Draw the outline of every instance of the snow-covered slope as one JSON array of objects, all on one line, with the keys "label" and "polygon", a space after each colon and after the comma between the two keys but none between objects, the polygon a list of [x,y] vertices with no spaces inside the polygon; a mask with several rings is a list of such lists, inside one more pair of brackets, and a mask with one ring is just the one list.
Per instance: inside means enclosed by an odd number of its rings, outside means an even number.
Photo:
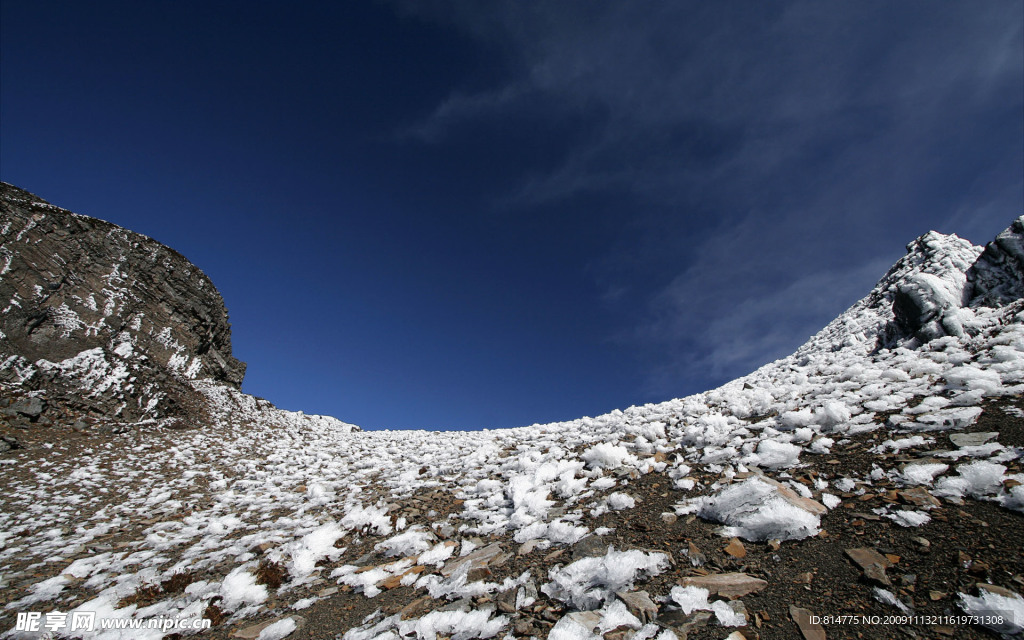
[{"label": "snow-covered slope", "polygon": [[[0,516],[0,555],[12,638],[15,613],[29,610],[94,613],[121,619],[224,617],[212,637],[265,620],[275,624],[258,637],[453,638],[533,636],[556,638],[643,638],[725,637],[734,626],[773,620],[764,637],[793,637],[807,622],[786,567],[807,560],[793,550],[819,548],[820,560],[845,553],[858,564],[798,576],[849,591],[860,612],[980,613],[997,605],[1021,616],[1002,630],[1024,629],[1024,602],[1012,589],[1022,561],[1011,552],[997,572],[961,574],[944,589],[967,589],[980,576],[1002,590],[955,597],[943,591],[931,598],[891,583],[885,572],[901,559],[860,547],[921,537],[919,563],[942,558],[946,523],[959,509],[1020,524],[1024,501],[1019,431],[976,434],[978,422],[1019,425],[1024,381],[1024,302],[1006,251],[974,268],[984,250],[954,236],[929,233],[908,246],[908,253],[869,294],[788,357],[707,393],[561,423],[479,432],[357,432],[332,420],[292,420],[221,384],[193,382],[210,401],[210,425],[195,431],[133,430],[118,437],[51,441],[45,450],[11,451],[0,470],[5,488]],[[975,569],[988,548],[968,542],[964,572]],[[1021,220],[1001,237],[1001,246],[1020,246]],[[708,541],[712,531],[730,541],[724,552]],[[131,638],[162,638],[160,630],[134,630]],[[861,566],[870,585],[843,576]],[[69,632],[72,637],[123,637],[108,633]],[[881,558],[877,567],[863,560],[871,552]]]}]

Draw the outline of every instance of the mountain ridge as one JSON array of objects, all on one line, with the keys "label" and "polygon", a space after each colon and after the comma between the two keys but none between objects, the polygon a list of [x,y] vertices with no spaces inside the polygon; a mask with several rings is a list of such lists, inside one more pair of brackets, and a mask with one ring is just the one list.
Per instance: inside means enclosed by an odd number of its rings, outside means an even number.
[{"label": "mountain ridge", "polygon": [[[1024,525],[1024,285],[1019,276],[1024,217],[984,248],[933,231],[919,238],[868,294],[787,357],[704,393],[563,422],[477,432],[360,431],[332,418],[285,412],[213,378],[182,381],[199,399],[201,428],[178,430],[170,419],[121,420],[124,430],[72,427],[80,409],[72,406],[45,425],[11,417],[48,392],[14,380],[0,382],[0,391],[14,401],[0,417],[22,442],[0,455],[0,555],[4,638],[40,637],[16,626],[23,611],[89,613],[129,622],[161,617],[215,623],[198,637],[368,640],[548,637],[557,640],[720,640],[854,638],[869,634],[976,638],[1024,634],[1024,549],[1011,533]],[[155,640],[167,634],[154,630],[132,636]],[[116,637],[99,633],[68,633],[72,638]],[[843,616],[866,620],[859,625],[835,621]]]}]

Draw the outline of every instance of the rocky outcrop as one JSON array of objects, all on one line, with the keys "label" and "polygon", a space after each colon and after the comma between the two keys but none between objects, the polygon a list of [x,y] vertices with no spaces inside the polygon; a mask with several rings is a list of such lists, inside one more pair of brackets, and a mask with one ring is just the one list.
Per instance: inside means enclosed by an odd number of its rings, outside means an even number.
[{"label": "rocky outcrop", "polygon": [[1009,227],[986,246],[984,251],[965,276],[968,284],[969,305],[973,307],[984,306],[992,307],[999,306],[1024,297],[1024,216],[1014,221]]},{"label": "rocky outcrop", "polygon": [[914,341],[919,344],[943,335],[961,335],[964,323],[970,314],[962,313],[966,274],[982,252],[981,248],[955,235],[946,235],[931,231],[906,245],[907,253],[887,271],[867,296],[853,305],[798,350],[798,354],[810,351],[854,349],[865,353]]},{"label": "rocky outcrop", "polygon": [[890,343],[908,339],[915,339],[923,343],[944,335],[963,335],[965,317],[960,311],[965,302],[966,272],[981,253],[981,249],[954,235],[947,236],[936,232],[929,232],[908,245],[906,254],[880,283],[886,283],[886,297],[891,304],[892,320],[883,337]]},{"label": "rocky outcrop", "polygon": [[11,185],[0,182],[0,364],[0,377],[29,389],[48,389],[99,414],[138,419],[181,413],[195,393],[187,381],[208,378],[238,389],[244,376],[245,364],[232,357],[228,316],[223,299],[207,276],[180,254],[150,238],[98,219],[74,214]]},{"label": "rocky outcrop", "polygon": [[1003,307],[1024,297],[1024,217],[1021,217],[985,247],[979,247],[957,236],[930,232],[907,244],[907,253],[878,282],[868,296],[856,303],[799,349],[797,353],[825,349],[835,351],[851,348],[866,351],[897,347],[913,348],[941,337],[972,335],[977,331],[977,311],[981,308]]},{"label": "rocky outcrop", "polygon": [[[959,238],[930,233],[908,246],[908,252],[913,253],[918,249],[913,244],[925,245],[924,251],[932,250],[928,260],[940,269],[922,269],[905,277],[897,284],[892,300],[895,330],[889,333],[897,340],[911,338],[923,343],[944,336],[961,336],[970,331],[971,322],[974,318],[973,309],[980,307],[1000,307],[1019,299],[1024,295],[1024,217],[1017,219],[982,250],[972,246],[967,254],[959,253],[960,259],[949,259],[957,253],[951,248]],[[965,270],[963,256],[978,251],[977,257]],[[937,254],[946,254],[937,260]]]}]

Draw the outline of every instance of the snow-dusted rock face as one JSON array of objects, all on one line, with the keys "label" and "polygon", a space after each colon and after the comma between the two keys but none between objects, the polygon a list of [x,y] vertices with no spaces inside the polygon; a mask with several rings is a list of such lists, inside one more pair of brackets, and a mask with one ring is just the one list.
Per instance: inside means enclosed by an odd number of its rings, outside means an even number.
[{"label": "snow-dusted rock face", "polygon": [[921,261],[913,272],[905,274],[896,282],[892,298],[892,309],[898,337],[914,337],[923,342],[946,335],[962,335],[965,317],[961,310],[965,303],[966,270],[979,253],[978,248],[955,236],[945,236],[932,232],[908,245],[908,253],[912,256],[921,256]]},{"label": "snow-dusted rock face", "polygon": [[1024,297],[1024,216],[1014,221],[1012,225],[986,246],[984,252],[966,274],[970,296],[970,306],[1000,306]]},{"label": "snow-dusted rock face", "polygon": [[190,380],[209,378],[238,389],[244,376],[245,364],[232,357],[228,316],[223,300],[209,278],[177,252],[147,237],[94,218],[78,215],[50,204],[27,192],[0,182],[0,375],[9,382],[20,382],[31,388],[58,388],[67,395],[77,396],[95,411],[132,419],[173,413],[175,403],[188,402]]}]

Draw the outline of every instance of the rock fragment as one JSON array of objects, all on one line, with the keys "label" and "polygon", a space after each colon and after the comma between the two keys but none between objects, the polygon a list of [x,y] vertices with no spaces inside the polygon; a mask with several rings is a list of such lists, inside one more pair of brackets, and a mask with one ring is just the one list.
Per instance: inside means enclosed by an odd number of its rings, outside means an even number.
[{"label": "rock fragment", "polygon": [[401,620],[421,617],[430,611],[435,602],[433,598],[426,596],[412,601],[403,608],[399,614]]},{"label": "rock fragment", "polygon": [[860,548],[846,549],[845,552],[849,558],[855,562],[862,570],[867,579],[885,586],[891,586],[891,582],[889,578],[886,574],[886,569],[892,566],[890,560],[873,549],[864,547],[866,548]]},{"label": "rock fragment", "polygon": [[790,616],[797,625],[804,639],[805,640],[826,640],[826,636],[824,628],[819,624],[813,623],[811,620],[813,614],[809,610],[790,605]]},{"label": "rock fragment", "polygon": [[502,549],[499,543],[493,543],[487,546],[475,550],[465,556],[454,559],[445,564],[440,573],[445,577],[449,577],[467,565],[470,572],[476,569],[486,569],[491,561],[502,553]]},{"label": "rock fragment", "polygon": [[39,397],[26,397],[15,401],[11,406],[9,411],[13,414],[19,414],[28,418],[34,423],[44,411],[44,403]]},{"label": "rock fragment", "polygon": [[636,591],[634,592],[616,592],[616,596],[625,604],[629,612],[645,624],[652,622],[657,618],[658,612],[658,607],[650,598],[648,592],[644,591]]},{"label": "rock fragment", "polygon": [[687,554],[691,564],[695,567],[703,566],[707,561],[706,556],[701,551],[692,541],[688,541]]},{"label": "rock fragment", "polygon": [[572,547],[572,559],[577,560],[590,557],[599,557],[603,556],[607,553],[609,544],[596,535],[591,535],[576,542]]},{"label": "rock fragment", "polygon": [[935,507],[941,506],[941,502],[923,487],[918,486],[911,489],[898,492],[898,498],[906,504],[914,505],[920,507],[930,506]]},{"label": "rock fragment", "polygon": [[675,610],[661,613],[656,620],[656,624],[663,628],[668,629],[675,633],[677,637],[682,640],[686,640],[688,634],[695,629],[705,626],[712,619],[713,615],[710,611],[695,611],[690,614],[686,614],[679,610]]},{"label": "rock fragment", "polygon": [[514,588],[498,593],[494,599],[495,603],[499,611],[503,613],[516,613],[517,590]]},{"label": "rock fragment", "polygon": [[707,589],[710,595],[718,595],[725,598],[734,599],[753,593],[759,592],[768,586],[767,581],[742,573],[737,572],[684,578],[681,582],[682,586],[694,586]]},{"label": "rock fragment", "polygon": [[775,487],[779,495],[791,504],[811,513],[820,516],[827,513],[828,509],[822,504],[810,498],[802,497],[789,487],[771,478],[764,476],[760,476],[759,479]]},{"label": "rock fragment", "polygon": [[1020,598],[1019,594],[1009,589],[988,583],[977,583],[976,585],[979,591],[985,591],[1007,598]]},{"label": "rock fragment", "polygon": [[728,554],[733,557],[740,559],[746,557],[747,552],[741,541],[737,538],[732,538],[723,550]]}]

